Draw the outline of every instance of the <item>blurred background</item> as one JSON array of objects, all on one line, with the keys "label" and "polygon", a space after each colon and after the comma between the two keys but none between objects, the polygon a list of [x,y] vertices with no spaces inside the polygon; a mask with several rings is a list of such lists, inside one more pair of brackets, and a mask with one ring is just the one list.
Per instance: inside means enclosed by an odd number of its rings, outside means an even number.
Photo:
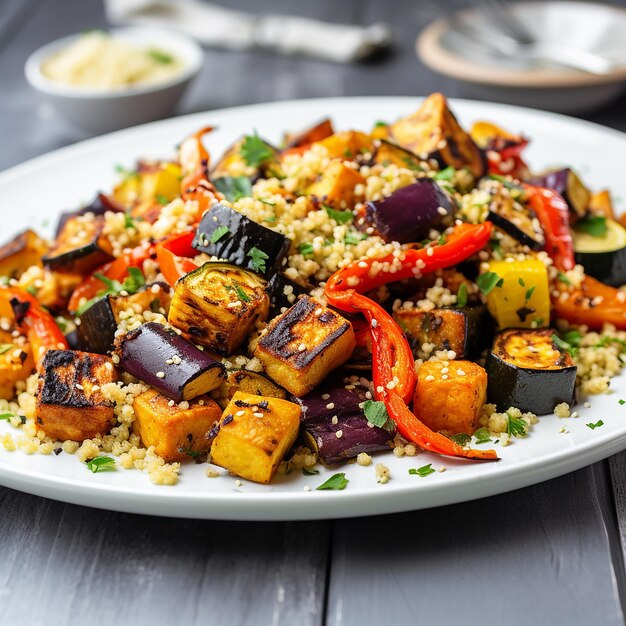
[{"label": "blurred background", "polygon": [[[172,110],[173,115],[250,103],[326,96],[425,95],[438,90],[451,97],[470,97],[565,111],[626,130],[626,17],[626,0],[613,1],[611,10],[601,3],[533,2],[511,7],[489,0],[341,0],[223,0],[210,4],[193,2],[193,9],[220,7],[254,14],[229,16],[243,21],[242,25],[266,25],[261,45],[252,45],[257,34],[252,32],[250,41],[240,41],[238,26],[212,32],[216,17],[210,13],[190,20],[174,13],[191,0],[160,3],[136,0],[96,0],[3,0],[0,4],[0,119],[9,136],[9,147],[0,155],[0,170],[45,151],[97,134],[92,128],[78,128],[66,107],[29,85],[24,75],[24,64],[33,51],[56,39],[90,30],[137,24],[182,30],[202,39],[205,32],[211,38],[197,75]],[[333,32],[306,23],[264,22],[268,16],[282,14],[334,23],[375,29]],[[558,43],[561,48],[536,51],[528,46],[540,43]],[[354,45],[341,52],[343,59],[319,58],[332,55],[349,39]],[[518,41],[520,33],[513,32],[521,21],[525,37],[531,31],[531,41]],[[505,12],[514,13],[517,21],[511,24]],[[580,64],[591,64],[591,69],[575,68]],[[237,44],[245,49],[223,49]],[[459,17],[458,10],[470,10]]]}]

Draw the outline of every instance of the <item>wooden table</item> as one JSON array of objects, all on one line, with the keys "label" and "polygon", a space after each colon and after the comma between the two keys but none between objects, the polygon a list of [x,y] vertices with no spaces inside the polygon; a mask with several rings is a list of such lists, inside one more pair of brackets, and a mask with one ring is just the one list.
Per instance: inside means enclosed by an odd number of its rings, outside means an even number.
[{"label": "wooden table", "polygon": [[[0,625],[133,623],[150,625],[193,624],[311,625],[400,624],[565,624],[596,625],[623,624],[626,593],[624,550],[626,539],[626,453],[546,483],[480,501],[405,514],[347,520],[304,523],[236,523],[166,519],[116,513],[69,505],[0,488]],[[204,71],[180,107],[180,113],[254,102],[306,97],[379,94],[422,95],[438,89],[451,96],[462,95],[456,83],[431,73],[416,61],[413,50],[414,36],[429,18],[413,1],[318,0],[297,3],[297,12],[330,20],[360,23],[383,20],[392,24],[397,44],[394,56],[358,66],[338,66],[316,61],[280,57],[269,53],[208,52]],[[85,137],[42,111],[23,77],[23,63],[30,51],[55,38],[90,28],[106,27],[100,1],[87,0],[1,0],[0,5],[0,85],[1,169]],[[589,119],[626,130],[626,98],[606,109],[589,115]],[[258,11],[295,12],[295,2],[239,0],[228,5]]]}]

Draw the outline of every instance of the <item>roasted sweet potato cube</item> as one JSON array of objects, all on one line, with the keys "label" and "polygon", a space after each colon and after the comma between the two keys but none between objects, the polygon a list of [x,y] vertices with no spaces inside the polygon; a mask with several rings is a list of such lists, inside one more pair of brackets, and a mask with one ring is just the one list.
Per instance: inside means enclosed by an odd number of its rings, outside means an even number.
[{"label": "roasted sweet potato cube", "polygon": [[36,421],[48,437],[60,440],[82,441],[108,432],[114,421],[114,410],[113,403],[105,397],[101,389],[102,385],[117,381],[117,375],[110,358],[103,355],[71,350],[51,350],[46,354],[42,366],[43,371],[40,377],[36,406]]},{"label": "roasted sweet potato cube", "polygon": [[21,339],[17,340],[13,338],[10,332],[0,330],[0,399],[12,400],[15,396],[15,386],[18,381],[26,379],[33,371],[35,366],[30,346]]},{"label": "roasted sweet potato cube", "polygon": [[19,278],[20,275],[32,265],[42,266],[41,259],[48,247],[45,241],[38,236],[34,231],[29,229],[19,234],[11,241],[0,247],[0,276],[5,276]]},{"label": "roasted sweet potato cube", "polygon": [[361,176],[359,172],[346,165],[342,162],[337,160],[332,162],[322,175],[321,179],[309,187],[308,193],[317,197],[325,203],[330,204],[338,208],[351,208],[354,203],[355,199],[354,189],[356,185],[364,183],[365,179]]},{"label": "roasted sweet potato cube", "polygon": [[328,373],[348,360],[355,347],[355,336],[351,323],[334,311],[307,296],[303,296],[287,311],[274,319],[268,326],[265,333],[258,342],[254,355],[264,364],[267,374],[276,382],[298,397],[305,395],[324,379]]},{"label": "roasted sweet potato cube", "polygon": [[452,434],[464,433],[470,435],[478,428],[481,411],[486,398],[487,386],[487,373],[482,367],[470,361],[454,360],[456,361],[428,361],[421,366],[418,372],[414,400],[414,411],[421,421],[433,430],[438,431],[442,430]]},{"label": "roasted sweet potato cube", "polygon": [[296,404],[280,399],[237,392],[227,406],[219,423],[219,428],[211,449],[211,461],[244,478],[261,483],[268,483],[285,454],[294,443],[299,430],[301,409]]},{"label": "roasted sweet potato cube", "polygon": [[328,150],[330,157],[343,158],[352,158],[362,152],[371,150],[373,142],[371,136],[359,131],[344,131],[330,135],[316,143],[323,146]]},{"label": "roasted sweet potato cube", "polygon": [[170,399],[152,388],[135,398],[133,405],[135,416],[134,427],[146,447],[154,446],[156,453],[168,462],[177,461],[196,456],[209,450],[211,443],[205,435],[220,418],[222,413],[221,409],[216,402],[207,396],[201,396],[191,401],[170,405]]}]

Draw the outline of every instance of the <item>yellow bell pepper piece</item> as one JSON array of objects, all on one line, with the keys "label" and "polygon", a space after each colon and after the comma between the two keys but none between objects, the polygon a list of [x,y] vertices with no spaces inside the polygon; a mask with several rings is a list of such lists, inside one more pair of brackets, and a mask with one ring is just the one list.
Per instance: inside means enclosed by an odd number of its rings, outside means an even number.
[{"label": "yellow bell pepper piece", "polygon": [[518,328],[538,328],[548,326],[550,321],[550,307],[549,286],[547,268],[539,259],[532,258],[521,261],[492,261],[488,263],[489,267],[487,271],[495,273],[502,281],[501,286],[495,286],[487,296],[487,305],[489,312],[493,315],[501,329],[513,327]]}]

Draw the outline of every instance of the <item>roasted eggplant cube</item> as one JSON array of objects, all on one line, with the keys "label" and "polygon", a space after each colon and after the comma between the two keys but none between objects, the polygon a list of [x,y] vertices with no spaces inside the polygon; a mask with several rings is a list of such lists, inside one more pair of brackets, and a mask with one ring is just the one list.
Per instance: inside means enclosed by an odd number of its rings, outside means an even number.
[{"label": "roasted eggplant cube", "polygon": [[26,379],[33,371],[35,367],[33,356],[30,346],[22,340],[15,340],[9,331],[0,330],[0,399],[11,400],[15,397],[15,387],[17,382]]},{"label": "roasted eggplant cube", "polygon": [[499,334],[487,358],[485,365],[489,378],[488,400],[496,405],[499,411],[503,411],[513,406],[525,412],[529,411],[539,415],[552,413],[556,405],[565,402],[572,405],[575,396],[576,368],[569,353],[560,350],[552,340],[553,331],[549,329],[536,330],[508,329]]},{"label": "roasted eggplant cube", "polygon": [[230,399],[239,391],[255,395],[262,396],[273,397],[281,399],[287,399],[288,395],[286,391],[262,374],[246,370],[235,370],[229,372],[225,383],[227,397]]},{"label": "roasted eggplant cube", "polygon": [[355,200],[355,186],[361,184],[365,184],[365,179],[361,176],[359,172],[340,161],[332,161],[322,175],[320,180],[311,185],[307,190],[308,194],[315,196],[324,203],[340,209],[350,209],[354,206]]},{"label": "roasted eggplant cube", "polygon": [[219,424],[219,429],[213,441],[211,452],[212,462],[227,469],[237,475],[259,483],[269,483],[281,460],[294,443],[299,431],[301,410],[298,405],[285,400],[237,392],[226,408]]},{"label": "roasted eggplant cube", "polygon": [[267,289],[270,299],[270,316],[272,317],[283,312],[296,302],[298,296],[306,294],[307,290],[297,283],[287,278],[284,274],[278,272],[272,276],[267,285]]},{"label": "roasted eggplant cube", "polygon": [[0,247],[0,276],[15,278],[19,278],[23,272],[33,265],[41,266],[42,262],[42,257],[46,252],[48,248],[46,242],[42,239],[33,231],[29,229],[20,233],[9,242]]},{"label": "roasted eggplant cube", "polygon": [[103,235],[104,217],[89,213],[68,218],[63,225],[54,245],[43,258],[44,265],[51,269],[85,275],[107,262],[112,260],[111,247],[107,238]]},{"label": "roasted eggplant cube", "polygon": [[224,204],[217,204],[205,213],[198,227],[192,246],[199,251],[219,258],[262,275],[269,276],[280,268],[291,243],[288,238],[257,223]]},{"label": "roasted eggplant cube", "polygon": [[211,443],[205,435],[221,417],[222,411],[218,404],[208,396],[202,396],[183,404],[172,404],[170,398],[152,388],[136,397],[132,405],[135,413],[134,429],[140,437],[145,447],[153,446],[157,454],[167,462],[179,461],[188,458],[199,458],[210,449]]},{"label": "roasted eggplant cube", "polygon": [[542,250],[545,245],[545,238],[542,228],[532,210],[528,207],[524,207],[515,201],[508,192],[494,195],[489,206],[488,218],[496,226],[522,244],[533,250]]},{"label": "roasted eggplant cube", "polygon": [[103,355],[70,350],[51,350],[46,355],[43,361],[38,390],[35,417],[38,425],[51,439],[81,441],[109,432],[114,420],[114,410],[113,403],[105,397],[101,389],[106,383],[117,382],[117,375],[111,359]]},{"label": "roasted eggplant cube", "polygon": [[269,376],[296,396],[301,397],[318,385],[330,372],[348,360],[355,346],[355,336],[351,323],[341,316],[308,296],[303,296],[294,306],[271,322],[257,344],[255,355],[263,364]]},{"label": "roasted eggplant cube", "polygon": [[420,108],[410,116],[401,119],[391,125],[390,130],[393,141],[420,156],[435,158],[443,167],[451,166],[457,169],[467,168],[478,179],[486,173],[486,160],[483,153],[474,142],[468,133],[463,130],[448,107],[446,98],[440,93],[434,93],[425,100]]},{"label": "roasted eggplant cube", "polygon": [[421,366],[418,372],[414,398],[414,411],[421,421],[434,431],[445,431],[450,434],[464,433],[470,435],[478,428],[480,415],[486,398],[488,377],[484,368],[470,361],[428,361]]},{"label": "roasted eggplant cube", "polygon": [[393,164],[401,168],[408,169],[415,171],[420,171],[424,169],[418,156],[412,152],[390,142],[382,139],[379,143],[374,155],[374,162],[385,167]]},{"label": "roasted eggplant cube", "polygon": [[169,314],[169,322],[184,333],[194,342],[223,355],[229,355],[243,343],[258,321],[265,322],[269,308],[269,298],[265,289],[266,285],[265,281],[253,273],[226,263],[208,262],[185,276],[177,282]]},{"label": "roasted eggplant cube", "polygon": [[153,322],[149,322],[127,333],[119,342],[118,354],[121,367],[127,372],[159,390],[163,394],[176,401],[189,400],[215,389],[220,386],[225,376],[225,370],[223,365],[172,330],[166,329],[163,325]]},{"label": "roasted eggplant cube", "polygon": [[130,308],[137,313],[149,310],[164,315],[168,313],[171,299],[169,286],[156,283],[143,291],[126,296],[116,295],[118,296],[108,295],[97,301],[79,315],[80,323],[77,327],[77,332],[80,344],[84,349],[93,352],[104,354],[112,350],[118,325],[120,321],[120,313]]},{"label": "roasted eggplant cube", "polygon": [[[453,350],[458,358],[472,356],[476,353],[480,343],[479,335],[481,331],[481,316],[473,314],[474,306],[467,310],[461,309],[435,309],[428,311],[417,309],[398,309],[394,311],[393,317],[405,333],[415,358],[421,358],[425,356],[422,346],[426,344],[433,344],[432,349],[428,350],[428,354],[443,350]],[[480,309],[484,312],[484,307],[474,307]]]}]

